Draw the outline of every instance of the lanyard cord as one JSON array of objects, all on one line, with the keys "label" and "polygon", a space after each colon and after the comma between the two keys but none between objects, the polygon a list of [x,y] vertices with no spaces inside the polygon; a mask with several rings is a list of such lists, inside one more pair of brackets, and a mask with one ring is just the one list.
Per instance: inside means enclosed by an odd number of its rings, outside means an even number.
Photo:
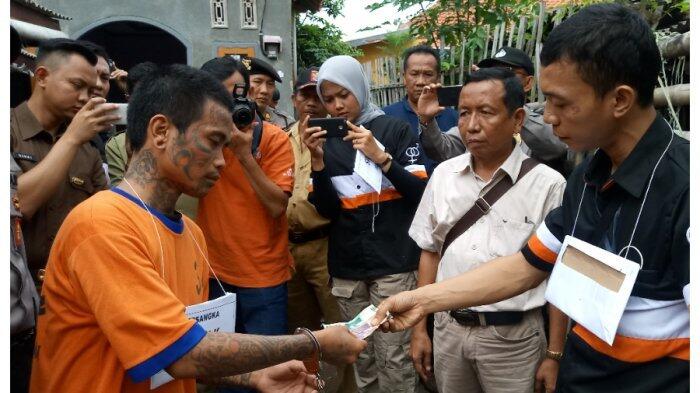
[{"label": "lanyard cord", "polygon": [[128,185],[139,200],[151,219],[158,241],[160,249],[160,254],[161,276],[163,280],[165,280],[164,261],[164,254],[162,242],[159,233],[157,225],[153,216],[148,207],[133,186],[129,182],[125,177],[123,181]]},{"label": "lanyard cord", "polygon": [[[668,151],[674,138],[674,133],[670,126],[671,132],[671,137],[666,147],[657,161],[652,171],[649,182],[646,188],[643,199],[638,212],[628,244],[619,251],[618,255],[625,251],[623,258],[627,259],[630,248],[636,251],[640,257],[640,268],[643,268],[644,263],[643,256],[639,249],[632,245],[638,224],[641,217],[646,200],[657,169],[664,156]],[[584,185],[572,230],[571,235],[573,237],[575,232],[582,204],[587,187],[585,180],[584,181]]]},{"label": "lanyard cord", "polygon": [[[124,182],[129,186],[141,203],[143,207],[147,210],[152,221],[158,240],[160,248],[161,254],[161,266],[162,278],[165,279],[164,264],[163,248],[162,243],[157,226],[153,217],[148,207],[140,196],[134,188],[128,181],[125,177]],[[207,257],[202,250],[189,228],[183,219],[184,226],[198,250],[206,262],[209,269],[214,276],[222,291],[222,293],[227,294],[223,286],[210,264]]]},{"label": "lanyard cord", "polygon": [[207,257],[199,245],[192,233],[192,232],[187,225],[185,225],[186,229],[195,245],[207,264],[210,270],[222,291],[223,294],[225,295],[227,292],[224,288],[222,284],[212,267]]}]

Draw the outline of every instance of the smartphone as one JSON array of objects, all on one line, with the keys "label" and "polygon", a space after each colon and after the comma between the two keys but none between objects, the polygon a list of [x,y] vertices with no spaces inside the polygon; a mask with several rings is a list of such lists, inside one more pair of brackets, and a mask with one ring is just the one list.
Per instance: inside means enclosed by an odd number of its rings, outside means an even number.
[{"label": "smartphone", "polygon": [[308,123],[308,127],[319,127],[322,129],[327,131],[326,138],[342,138],[346,136],[348,132],[348,127],[345,119],[338,117],[336,118],[313,118],[309,119]]},{"label": "smartphone", "polygon": [[114,110],[114,114],[120,116],[120,119],[116,120],[113,124],[118,125],[127,125],[127,116],[128,104],[124,103],[116,103],[114,104],[118,107]]},{"label": "smartphone", "polygon": [[443,86],[437,90],[438,102],[440,106],[447,107],[454,107],[458,106],[459,97],[462,87],[461,85],[456,85],[454,86]]}]

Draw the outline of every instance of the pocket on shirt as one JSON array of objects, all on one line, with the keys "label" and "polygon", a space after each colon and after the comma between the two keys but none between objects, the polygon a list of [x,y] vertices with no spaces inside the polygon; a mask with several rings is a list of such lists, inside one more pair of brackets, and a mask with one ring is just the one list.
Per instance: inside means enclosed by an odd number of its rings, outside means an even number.
[{"label": "pocket on shirt", "polygon": [[491,235],[488,240],[489,247],[488,248],[489,255],[493,258],[510,255],[518,252],[527,241],[536,229],[534,223],[519,222],[514,220],[498,217],[494,217],[495,220],[498,220],[495,226],[491,229]]}]

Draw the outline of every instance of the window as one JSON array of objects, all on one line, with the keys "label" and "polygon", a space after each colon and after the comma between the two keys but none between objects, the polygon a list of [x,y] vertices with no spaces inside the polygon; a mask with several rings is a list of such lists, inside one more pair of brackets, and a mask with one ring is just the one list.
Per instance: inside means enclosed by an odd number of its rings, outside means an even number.
[{"label": "window", "polygon": [[240,0],[241,10],[241,29],[257,29],[257,9],[256,0]]},{"label": "window", "polygon": [[228,28],[227,9],[227,0],[211,0],[211,28]]}]

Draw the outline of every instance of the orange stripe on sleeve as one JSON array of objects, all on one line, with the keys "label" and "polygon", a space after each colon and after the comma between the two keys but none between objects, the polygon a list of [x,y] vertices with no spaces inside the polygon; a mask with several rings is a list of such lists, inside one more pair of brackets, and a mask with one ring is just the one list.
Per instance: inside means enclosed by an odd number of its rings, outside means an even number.
[{"label": "orange stripe on sleeve", "polygon": [[537,257],[546,262],[553,264],[555,263],[557,258],[557,254],[546,247],[539,239],[534,233],[529,240],[527,244],[530,249]]},{"label": "orange stripe on sleeve", "polygon": [[690,355],[690,338],[662,339],[655,340],[634,338],[617,335],[616,336],[612,347],[582,326],[577,324],[572,331],[577,335],[596,351],[616,359],[624,362],[635,363],[648,362],[666,357],[670,357],[689,361]]},{"label": "orange stripe on sleeve", "polygon": [[379,195],[375,192],[357,195],[357,196],[346,198],[341,198],[341,207],[345,209],[355,209],[367,205],[401,198],[401,194],[397,190],[391,189],[384,189]]},{"label": "orange stripe on sleeve", "polygon": [[428,177],[427,172],[425,171],[419,170],[421,171],[409,172],[413,175],[421,179],[427,179]]}]

